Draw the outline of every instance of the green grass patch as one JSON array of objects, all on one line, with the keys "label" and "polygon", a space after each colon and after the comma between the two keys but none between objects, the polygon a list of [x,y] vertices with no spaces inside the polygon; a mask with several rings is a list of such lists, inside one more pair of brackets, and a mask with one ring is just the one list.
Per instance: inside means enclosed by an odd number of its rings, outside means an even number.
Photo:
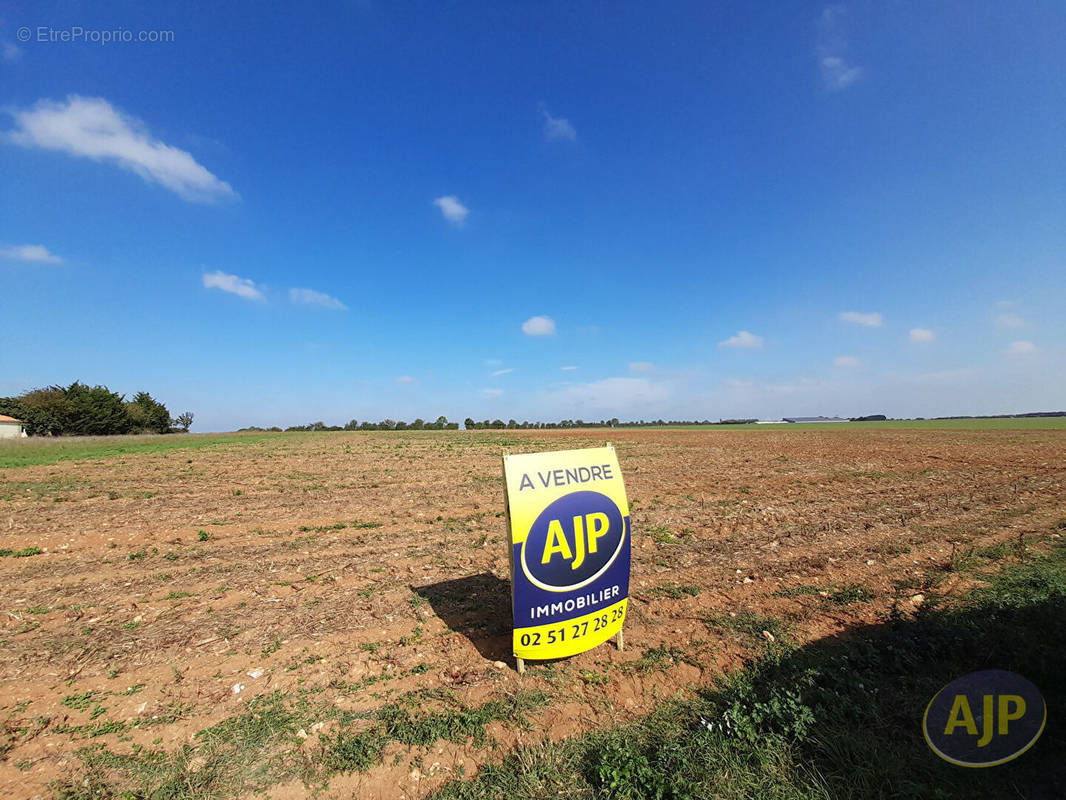
[{"label": "green grass patch", "polygon": [[[756,662],[683,700],[668,702],[632,724],[565,740],[523,747],[481,770],[474,781],[454,781],[432,795],[433,800],[483,800],[506,797],[552,797],[579,800],[657,798],[675,800],[771,798],[803,800],[885,798],[1059,797],[1066,782],[1066,732],[1049,722],[1066,714],[1066,655],[1056,634],[1066,613],[1066,548],[1059,546],[1049,553],[1031,554],[1025,563],[1008,565],[985,586],[939,607],[922,608],[915,617],[892,613],[880,624],[857,629],[841,640],[824,640],[796,649],[774,645]],[[992,668],[1017,671],[1039,687],[1048,705],[1048,727],[1034,747],[1014,761],[989,769],[962,769],[946,763],[928,749],[921,734],[921,718],[928,701],[948,682],[969,672]]]},{"label": "green grass patch", "polygon": [[[171,751],[135,745],[119,753],[102,744],[80,749],[77,773],[52,785],[57,800],[98,800],[102,798],[135,798],[147,800],[216,800],[262,793],[283,780],[300,779],[309,787],[323,785],[336,773],[363,772],[381,763],[385,747],[394,742],[425,749],[440,740],[484,743],[486,725],[497,720],[529,726],[524,715],[543,706],[548,698],[543,692],[522,690],[467,708],[446,694],[414,693],[372,712],[341,712],[331,707],[313,707],[306,699],[292,700],[279,692],[251,699],[244,711],[196,734],[192,743]],[[313,752],[302,751],[298,730],[328,719],[337,719],[338,729],[323,738]],[[104,722],[65,729],[68,733],[95,736],[122,731],[123,723]],[[82,693],[74,702],[87,708],[93,693]],[[179,704],[168,712],[177,719],[188,710]]]},{"label": "green grass patch", "polygon": [[485,738],[485,728],[490,722],[503,720],[524,723],[526,714],[543,706],[548,700],[546,693],[533,690],[521,690],[472,708],[452,708],[415,714],[403,703],[394,703],[385,706],[373,714],[370,727],[356,732],[341,731],[326,741],[321,763],[327,773],[346,772],[363,772],[380,763],[385,747],[395,741],[407,746],[426,747],[440,740],[482,743]]},{"label": "green grass patch", "polygon": [[700,593],[700,587],[694,585],[672,584],[665,584],[652,588],[649,594],[654,597],[666,597],[672,599],[680,599],[686,596],[697,597]]},{"label": "green grass patch", "polygon": [[744,610],[731,614],[718,614],[707,617],[705,623],[710,627],[723,629],[751,639],[765,640],[764,631],[768,632],[776,639],[787,637],[791,630],[789,625],[782,620],[750,610]]},{"label": "green grass patch", "polygon": [[0,549],[0,557],[28,557],[38,555],[43,552],[39,546],[33,545],[20,550],[6,549]]},{"label": "green grass patch", "polygon": [[27,439],[6,440],[0,443],[0,469],[53,464],[68,461],[112,458],[127,455],[164,453],[177,450],[195,450],[228,446],[239,446],[260,443],[284,434],[194,434],[164,435],[111,436],[105,437],[35,437]]}]

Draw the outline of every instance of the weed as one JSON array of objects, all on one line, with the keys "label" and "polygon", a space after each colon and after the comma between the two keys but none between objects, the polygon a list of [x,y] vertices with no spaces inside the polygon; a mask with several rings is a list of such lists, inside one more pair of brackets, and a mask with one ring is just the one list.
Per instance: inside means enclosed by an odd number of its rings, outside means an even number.
[{"label": "weed", "polygon": [[212,535],[208,532],[202,529],[197,531],[197,538],[199,542],[205,542],[209,540]]},{"label": "weed", "polygon": [[679,599],[685,596],[698,597],[700,593],[700,587],[694,585],[670,584],[665,584],[653,588],[650,593],[654,597],[667,597],[671,599]]},{"label": "weed", "polygon": [[0,549],[0,557],[28,557],[38,555],[43,552],[41,548],[35,545],[18,550],[8,549]]},{"label": "weed", "polygon": [[750,610],[742,610],[734,614],[716,615],[708,617],[705,621],[708,626],[720,628],[733,632],[752,639],[765,639],[764,631],[770,633],[775,640],[786,638],[790,632],[790,627],[779,619],[769,616],[765,616]]},{"label": "weed", "polygon": [[851,584],[831,591],[826,599],[833,604],[842,605],[848,605],[861,602],[870,602],[873,598],[873,593],[868,589],[860,585]]}]

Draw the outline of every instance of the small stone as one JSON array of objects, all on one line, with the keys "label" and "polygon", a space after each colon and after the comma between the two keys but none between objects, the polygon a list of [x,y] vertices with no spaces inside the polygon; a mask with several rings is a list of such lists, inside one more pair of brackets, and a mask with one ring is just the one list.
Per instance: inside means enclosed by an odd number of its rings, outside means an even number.
[{"label": "small stone", "polygon": [[873,559],[870,559],[866,561],[866,565],[869,566],[873,565],[877,562]]},{"label": "small stone", "polygon": [[742,582],[742,583],[747,584],[752,583],[753,581],[754,580],[750,577],[745,577]]},{"label": "small stone", "polygon": [[296,735],[297,737],[302,739],[306,739],[308,735],[305,730],[301,728],[297,731]]},{"label": "small stone", "polygon": [[818,592],[819,596],[824,597],[829,597],[830,593],[828,591],[822,590]]},{"label": "small stone", "polygon": [[243,684],[238,683],[233,685],[232,690],[233,694],[236,695],[243,691],[245,687]]},{"label": "small stone", "polygon": [[501,670],[506,669],[506,664],[501,661],[495,661],[493,664],[494,668]]},{"label": "small stone", "polygon": [[910,598],[911,603],[915,605],[919,605],[923,603],[925,599],[924,595],[919,593],[914,595]]},{"label": "small stone", "polygon": [[249,677],[253,679],[257,679],[261,677],[265,674],[265,670],[261,668],[257,668],[252,670],[247,673]]},{"label": "small stone", "polygon": [[762,635],[767,641],[771,643],[775,642],[775,638],[772,633],[766,630],[762,630]]}]

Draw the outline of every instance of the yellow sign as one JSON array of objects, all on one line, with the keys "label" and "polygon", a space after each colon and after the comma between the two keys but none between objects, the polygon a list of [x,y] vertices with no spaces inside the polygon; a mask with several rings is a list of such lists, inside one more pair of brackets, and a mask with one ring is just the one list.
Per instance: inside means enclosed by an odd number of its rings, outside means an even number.
[{"label": "yellow sign", "polygon": [[512,602],[514,625],[513,653],[521,659],[550,659],[574,655],[599,645],[621,631],[626,612],[630,567],[630,516],[621,473],[613,447],[504,456],[504,466],[511,545]]}]

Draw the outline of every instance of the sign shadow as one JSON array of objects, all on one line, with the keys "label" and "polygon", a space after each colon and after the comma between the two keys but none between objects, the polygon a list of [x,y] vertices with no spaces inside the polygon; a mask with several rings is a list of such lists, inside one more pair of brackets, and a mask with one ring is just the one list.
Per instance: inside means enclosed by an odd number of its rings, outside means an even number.
[{"label": "sign shadow", "polygon": [[410,586],[411,591],[425,600],[441,620],[451,629],[467,637],[483,657],[491,661],[510,661],[512,657],[512,619],[510,582],[486,572],[465,577],[422,586]]}]

